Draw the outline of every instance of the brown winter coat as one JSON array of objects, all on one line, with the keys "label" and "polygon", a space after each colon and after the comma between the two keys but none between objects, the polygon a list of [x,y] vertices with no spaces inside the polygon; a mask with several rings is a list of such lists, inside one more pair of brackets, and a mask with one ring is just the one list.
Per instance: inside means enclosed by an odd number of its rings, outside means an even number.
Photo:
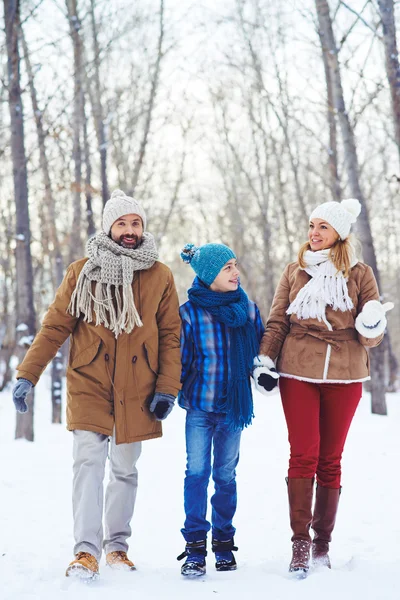
[{"label": "brown winter coat", "polygon": [[326,307],[326,317],[333,328],[332,332],[328,330],[326,324],[315,319],[299,320],[295,314],[287,315],[286,311],[290,304],[296,297],[298,292],[311,278],[296,262],[287,265],[276,290],[265,332],[260,345],[260,354],[268,356],[274,360],[278,357],[277,366],[278,373],[299,379],[323,382],[337,382],[360,381],[369,379],[369,358],[365,346],[372,347],[378,345],[383,340],[383,334],[374,339],[366,339],[355,330],[355,319],[367,301],[379,299],[378,289],[372,269],[359,261],[351,270],[348,282],[348,291],[354,307],[350,312],[335,311],[330,307]]},{"label": "brown winter coat", "polygon": [[148,410],[149,399],[155,391],[177,396],[180,386],[180,324],[178,299],[171,271],[162,263],[156,262],[150,269],[136,272],[133,283],[135,303],[143,323],[143,327],[137,327],[129,334],[123,333],[116,339],[113,332],[101,325],[86,322],[69,314],[67,309],[80,272],[87,259],[82,259],[70,265],[53,302],[45,316],[40,330],[22,362],[18,367],[18,378],[24,377],[35,384],[64,341],[70,336],[70,352],[67,373],[67,428],[93,431],[111,435],[115,424],[116,443],[128,443],[162,436],[161,424]]}]

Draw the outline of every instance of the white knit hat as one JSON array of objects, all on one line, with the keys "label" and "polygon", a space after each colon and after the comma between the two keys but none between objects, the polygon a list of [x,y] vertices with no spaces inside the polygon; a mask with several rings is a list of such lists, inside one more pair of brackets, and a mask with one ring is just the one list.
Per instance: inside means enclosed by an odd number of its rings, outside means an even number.
[{"label": "white knit hat", "polygon": [[355,223],[361,211],[361,205],[359,200],[351,198],[340,201],[342,202],[331,201],[323,203],[316,207],[310,216],[310,220],[315,218],[322,219],[332,226],[337,232],[342,240],[346,239],[350,233],[351,224]]},{"label": "white knit hat", "polygon": [[115,221],[121,217],[128,214],[135,214],[141,217],[143,224],[143,228],[145,231],[147,222],[145,210],[140,203],[133,198],[128,196],[122,191],[117,189],[112,192],[111,197],[106,203],[103,212],[102,224],[103,230],[109,236],[112,225]]}]

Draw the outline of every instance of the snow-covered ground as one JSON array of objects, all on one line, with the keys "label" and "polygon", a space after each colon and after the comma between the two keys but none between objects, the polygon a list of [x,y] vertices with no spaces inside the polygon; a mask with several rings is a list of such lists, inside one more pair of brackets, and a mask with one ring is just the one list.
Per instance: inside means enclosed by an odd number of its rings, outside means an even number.
[{"label": "snow-covered ground", "polygon": [[15,415],[9,389],[0,396],[0,600],[33,600],[84,599],[108,600],[111,596],[143,600],[149,598],[200,599],[207,598],[295,600],[325,599],[399,600],[400,596],[400,521],[399,517],[400,411],[400,394],[388,395],[389,417],[371,416],[368,395],[363,398],[350,431],[343,461],[343,488],[338,520],[331,549],[333,569],[314,572],[304,581],[292,581],[288,576],[287,569],[290,553],[290,537],[285,480],[288,452],[286,429],[278,395],[268,398],[257,395],[255,424],[244,432],[238,475],[239,506],[235,522],[238,570],[230,573],[215,573],[212,555],[208,556],[208,574],[199,580],[189,581],[181,578],[176,557],[184,548],[180,532],[183,519],[182,496],[185,463],[184,440],[184,411],[177,406],[164,425],[164,438],[145,442],[139,465],[139,490],[129,555],[137,565],[137,571],[128,573],[109,571],[102,560],[100,580],[89,585],[64,577],[65,569],[72,558],[71,469],[72,436],[64,427],[50,424],[49,378],[45,375],[36,388],[35,443],[13,440]]}]

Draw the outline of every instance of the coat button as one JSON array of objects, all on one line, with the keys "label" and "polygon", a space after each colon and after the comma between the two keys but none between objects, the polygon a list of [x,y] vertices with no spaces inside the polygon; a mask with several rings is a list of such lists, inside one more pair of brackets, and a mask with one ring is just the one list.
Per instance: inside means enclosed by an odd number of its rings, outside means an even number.
[{"label": "coat button", "polygon": [[132,363],[136,363],[137,359],[137,356],[136,355],[132,357]]},{"label": "coat button", "polygon": [[105,355],[105,361],[108,361],[109,359],[109,355],[107,352]]}]

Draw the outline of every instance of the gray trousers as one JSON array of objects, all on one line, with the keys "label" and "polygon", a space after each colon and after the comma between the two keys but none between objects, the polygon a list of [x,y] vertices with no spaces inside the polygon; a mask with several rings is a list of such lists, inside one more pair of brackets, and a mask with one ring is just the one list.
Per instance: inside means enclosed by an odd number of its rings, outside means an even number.
[{"label": "gray trousers", "polygon": [[[141,452],[141,442],[115,445],[115,437],[89,431],[73,430],[73,502],[74,536],[75,541],[74,554],[81,551],[88,552],[99,560],[103,547],[106,553],[117,550],[128,551],[127,539],[131,536],[130,522],[133,515],[138,483],[138,475],[136,464]],[[103,483],[109,444],[110,477],[105,496],[104,525],[104,538],[103,534]]]}]

